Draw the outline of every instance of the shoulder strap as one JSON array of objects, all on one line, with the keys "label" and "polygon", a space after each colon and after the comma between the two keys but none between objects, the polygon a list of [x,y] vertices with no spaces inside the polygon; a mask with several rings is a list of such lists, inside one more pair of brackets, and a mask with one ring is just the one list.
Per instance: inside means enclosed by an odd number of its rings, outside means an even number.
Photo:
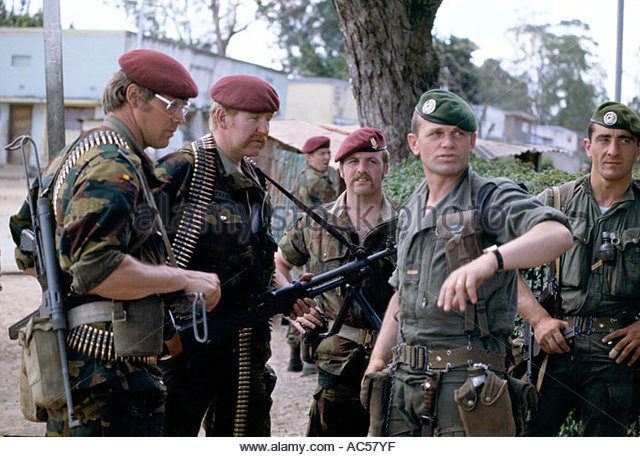
[{"label": "shoulder strap", "polygon": [[179,267],[186,268],[195,250],[198,238],[204,226],[206,211],[213,201],[213,197],[215,190],[217,174],[217,165],[215,145],[212,135],[209,134],[193,142],[192,146],[194,157],[194,168],[190,182],[186,202],[183,208],[178,227],[172,246],[175,252],[176,263]]}]

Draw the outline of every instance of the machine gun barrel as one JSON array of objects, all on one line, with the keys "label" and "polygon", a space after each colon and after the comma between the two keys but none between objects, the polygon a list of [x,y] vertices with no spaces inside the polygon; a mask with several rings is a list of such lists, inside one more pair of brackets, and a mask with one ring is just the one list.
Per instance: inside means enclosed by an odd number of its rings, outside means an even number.
[{"label": "machine gun barrel", "polygon": [[[396,248],[390,247],[361,259],[355,260],[337,268],[313,277],[309,281],[295,282],[290,285],[277,289],[270,289],[243,306],[226,306],[222,304],[207,313],[208,343],[214,342],[240,329],[253,326],[266,321],[273,316],[282,313],[286,314],[290,313],[296,300],[302,298],[312,298],[325,292],[350,283],[356,280],[358,275],[375,261],[395,254]],[[190,318],[183,321],[178,320],[177,327],[184,352],[198,349],[198,344],[194,336],[193,328],[200,323],[202,318],[195,321]]]}]

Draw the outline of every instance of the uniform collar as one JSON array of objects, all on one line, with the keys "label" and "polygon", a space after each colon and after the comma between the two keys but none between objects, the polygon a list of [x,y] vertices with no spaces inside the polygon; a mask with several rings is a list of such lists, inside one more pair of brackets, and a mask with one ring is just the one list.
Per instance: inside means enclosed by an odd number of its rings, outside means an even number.
[{"label": "uniform collar", "polygon": [[111,114],[108,114],[103,121],[103,126],[115,131],[124,137],[127,142],[131,145],[134,153],[140,158],[142,165],[144,171],[150,187],[153,188],[163,183],[155,176],[155,168],[152,161],[141,146],[136,140],[134,135],[125,123],[115,116]]},{"label": "uniform collar", "polygon": [[222,167],[222,173],[229,184],[236,189],[241,188],[260,187],[258,178],[253,169],[246,159],[242,158],[240,164],[242,172],[238,170],[235,164],[222,150],[218,149],[220,160],[220,164]]},{"label": "uniform collar", "polygon": [[[346,196],[346,191],[344,191],[327,210],[328,213],[339,220],[343,220],[344,219],[350,222],[350,219],[347,211]],[[379,223],[391,219],[396,216],[397,206],[383,193],[383,201],[380,215],[377,222]]]}]

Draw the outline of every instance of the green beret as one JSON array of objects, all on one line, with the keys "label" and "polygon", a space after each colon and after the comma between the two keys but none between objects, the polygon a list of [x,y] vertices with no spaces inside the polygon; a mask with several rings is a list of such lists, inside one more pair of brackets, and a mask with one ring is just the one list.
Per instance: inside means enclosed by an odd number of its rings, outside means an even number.
[{"label": "green beret", "polygon": [[466,131],[473,132],[477,131],[477,125],[475,115],[467,103],[462,98],[451,92],[439,89],[432,89],[422,94],[415,108],[415,110],[422,118],[431,122],[448,125],[454,125]]},{"label": "green beret", "polygon": [[610,101],[600,105],[593,114],[590,121],[608,128],[621,129],[627,130],[640,141],[640,119],[639,115],[622,103]]}]

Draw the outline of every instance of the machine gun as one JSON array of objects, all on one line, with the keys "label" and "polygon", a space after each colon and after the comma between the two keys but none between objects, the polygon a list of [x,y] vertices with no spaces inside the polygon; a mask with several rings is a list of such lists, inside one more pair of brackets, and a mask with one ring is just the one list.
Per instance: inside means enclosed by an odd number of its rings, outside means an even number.
[{"label": "machine gun", "polygon": [[[25,149],[25,143],[30,142],[34,150],[38,187],[42,187],[42,174],[36,144],[29,136],[24,135],[17,138],[6,147],[7,151],[20,148],[22,152],[27,188],[27,198],[31,218],[32,228],[23,230],[21,234],[20,249],[34,256],[36,275],[42,289],[42,301],[38,310],[15,324],[9,329],[10,337],[16,336],[19,329],[34,315],[38,315],[42,317],[51,316],[53,330],[56,334],[60,357],[64,387],[69,416],[69,428],[75,428],[81,424],[75,415],[69,377],[69,371],[66,353],[65,333],[68,328],[66,312],[63,299],[63,292],[61,280],[61,271],[55,250],[55,224],[51,200],[42,191],[38,192],[34,191],[37,187],[32,188],[29,177],[27,155]],[[37,200],[34,206],[34,198],[37,196]]]},{"label": "machine gun", "polygon": [[[374,328],[380,329],[381,323],[380,319],[358,289],[361,279],[368,274],[376,261],[392,256],[396,253],[396,247],[389,247],[363,258],[355,260],[335,269],[318,275],[307,281],[294,282],[290,285],[277,289],[269,289],[245,304],[221,304],[209,312],[196,316],[195,309],[197,297],[192,306],[194,311],[191,317],[175,317],[174,324],[180,338],[183,352],[196,351],[201,344],[213,343],[240,329],[253,326],[265,322],[274,315],[290,313],[296,300],[302,298],[312,298],[337,287],[346,286],[348,291],[352,290],[353,298],[349,304],[355,299],[360,305],[364,314]],[[342,311],[328,334],[335,334],[340,330],[346,311]]]}]

